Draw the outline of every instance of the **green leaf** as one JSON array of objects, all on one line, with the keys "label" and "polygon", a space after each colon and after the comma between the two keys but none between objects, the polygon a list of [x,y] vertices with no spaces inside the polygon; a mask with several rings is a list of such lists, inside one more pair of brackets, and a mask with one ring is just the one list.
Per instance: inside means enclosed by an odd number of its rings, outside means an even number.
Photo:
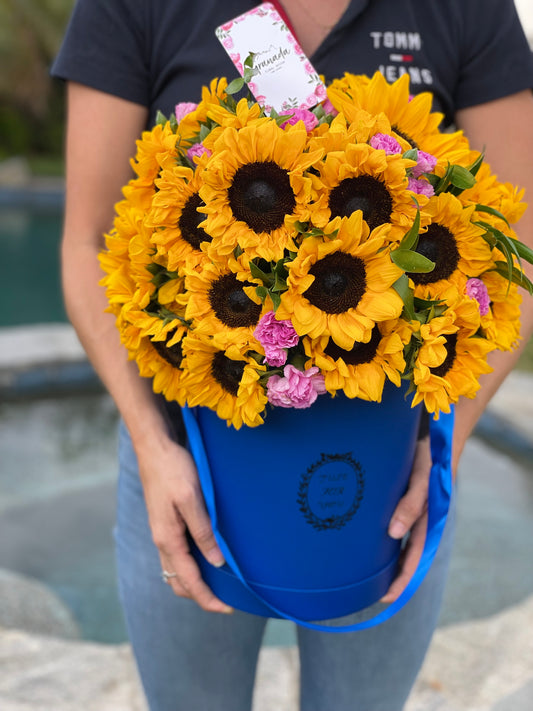
[{"label": "green leaf", "polygon": [[409,160],[418,161],[418,149],[413,148],[408,150],[401,156],[405,159]]},{"label": "green leaf", "polygon": [[519,257],[527,261],[528,263],[533,264],[533,250],[529,247],[523,243],[517,240],[513,240],[513,242],[519,255]]},{"label": "green leaf", "polygon": [[413,297],[413,293],[409,285],[409,280],[406,274],[402,274],[399,278],[393,285],[394,290],[398,293],[404,304],[404,310],[409,320],[414,320],[415,316],[415,313]]},{"label": "green leaf", "polygon": [[298,232],[302,234],[307,232],[309,224],[310,223],[297,221],[293,223],[295,228]]},{"label": "green leaf", "polygon": [[451,180],[450,181],[451,176],[452,166],[448,163],[447,169],[445,173],[439,181],[436,186],[434,186],[436,195],[446,191],[450,184]]},{"label": "green leaf", "polygon": [[412,290],[409,285],[409,279],[406,274],[402,274],[392,286],[404,302],[409,299],[412,295]]},{"label": "green leaf", "polygon": [[524,253],[526,261],[530,261],[528,257],[533,256],[533,253],[527,246],[505,234],[490,224],[482,222],[475,223],[486,230],[485,238],[490,244],[491,240],[486,238],[488,234],[496,242],[493,246],[501,251],[505,257],[507,262],[508,278],[510,279],[513,266],[513,255],[517,258],[519,263],[521,259],[520,249]]},{"label": "green leaf", "polygon": [[232,95],[237,93],[243,89],[245,82],[244,78],[240,77],[235,79],[227,86],[226,91],[227,94]]},{"label": "green leaf", "polygon": [[268,289],[264,286],[257,286],[256,289],[256,293],[257,295],[261,300],[263,303],[267,297],[268,297],[269,293]]},{"label": "green leaf", "polygon": [[461,190],[465,190],[473,187],[476,182],[474,177],[468,169],[458,165],[453,165],[451,170],[450,181],[453,185]]},{"label": "green leaf", "polygon": [[163,270],[165,270],[163,266],[154,262],[147,264],[145,268],[148,272],[154,276],[156,275]]},{"label": "green leaf", "polygon": [[508,221],[502,213],[495,209],[485,205],[477,204],[476,207],[476,211],[481,212],[487,213],[497,217],[503,221],[509,226],[510,226]]},{"label": "green leaf", "polygon": [[274,309],[275,312],[281,304],[281,300],[280,295],[274,292],[270,292],[270,296],[272,300]]},{"label": "green leaf", "polygon": [[202,143],[207,136],[208,136],[211,131],[209,127],[204,124],[202,124],[200,128],[199,135],[200,143]]},{"label": "green leaf", "polygon": [[275,279],[274,284],[271,288],[272,291],[283,292],[287,290],[287,283],[285,279],[280,275],[276,271],[275,275]]},{"label": "green leaf", "polygon": [[262,270],[252,261],[250,261],[249,265],[252,276],[261,280],[265,285],[270,286],[274,283],[274,279],[272,275],[267,273]]},{"label": "green leaf", "polygon": [[432,173],[430,174],[426,174],[426,177],[428,181],[432,186],[436,192],[441,179],[438,175]]},{"label": "green leaf", "polygon": [[469,172],[475,177],[477,174],[484,160],[484,153],[483,151],[469,168]]},{"label": "green leaf", "polygon": [[[486,230],[482,236],[482,238],[493,248],[497,247],[498,242],[497,238],[489,231]],[[481,223],[473,223],[481,227]]]},{"label": "green leaf", "polygon": [[391,252],[391,259],[396,265],[406,272],[411,273],[430,273],[434,268],[436,264],[426,257],[414,251],[399,248]]},{"label": "green leaf", "polygon": [[415,308],[420,311],[427,310],[431,309],[444,303],[440,300],[429,300],[423,299],[419,297],[415,297],[414,300]]},{"label": "green leaf", "polygon": [[167,122],[167,118],[166,117],[162,112],[158,110],[156,116],[156,125],[160,125],[164,126]]},{"label": "green leaf", "polygon": [[417,247],[419,233],[420,227],[420,212],[418,209],[417,212],[416,217],[411,228],[405,235],[402,240],[400,244],[400,249],[410,250]]},{"label": "green leaf", "polygon": [[248,68],[253,69],[253,67],[255,56],[256,53],[252,52],[250,52],[246,58],[244,62],[244,66]]},{"label": "green leaf", "polygon": [[513,266],[511,271],[510,271],[506,262],[497,261],[495,264],[495,269],[493,270],[511,282],[526,289],[530,295],[533,295],[533,284],[523,272]]}]

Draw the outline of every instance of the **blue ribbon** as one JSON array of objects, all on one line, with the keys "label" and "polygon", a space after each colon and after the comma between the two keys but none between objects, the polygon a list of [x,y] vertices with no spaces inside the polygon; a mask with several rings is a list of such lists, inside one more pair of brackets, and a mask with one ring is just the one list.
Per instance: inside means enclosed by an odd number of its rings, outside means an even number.
[{"label": "blue ribbon", "polygon": [[416,571],[402,594],[384,610],[372,618],[350,625],[331,626],[302,620],[284,612],[273,605],[253,588],[243,575],[229,548],[219,530],[211,472],[201,433],[194,412],[185,406],[182,411],[187,432],[197,468],[208,513],[210,517],[215,537],[229,567],[245,588],[278,616],[310,629],[335,633],[353,632],[371,628],[388,620],[407,604],[421,585],[436,555],[445,526],[450,505],[452,486],[451,456],[454,419],[453,406],[450,414],[441,414],[439,420],[430,420],[430,435],[432,462],[428,494],[428,519],[425,545]]}]

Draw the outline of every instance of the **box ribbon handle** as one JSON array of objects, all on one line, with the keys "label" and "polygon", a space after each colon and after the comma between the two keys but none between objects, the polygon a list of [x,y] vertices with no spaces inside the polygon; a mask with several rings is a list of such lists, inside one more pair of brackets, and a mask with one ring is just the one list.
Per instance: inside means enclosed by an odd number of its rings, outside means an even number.
[{"label": "box ribbon handle", "polygon": [[243,575],[232,553],[218,529],[215,499],[209,463],[198,424],[193,410],[187,407],[182,408],[183,416],[191,446],[193,451],[206,505],[212,524],[215,537],[226,561],[235,575],[248,591],[279,616],[310,629],[333,633],[353,632],[371,628],[388,620],[407,604],[421,585],[436,555],[447,519],[450,505],[452,485],[451,459],[454,418],[453,405],[449,414],[441,414],[439,420],[430,419],[430,437],[432,461],[428,494],[428,520],[425,544],[419,564],[408,585],[398,599],[372,618],[350,625],[331,626],[302,620],[287,613],[273,605],[253,588]]}]

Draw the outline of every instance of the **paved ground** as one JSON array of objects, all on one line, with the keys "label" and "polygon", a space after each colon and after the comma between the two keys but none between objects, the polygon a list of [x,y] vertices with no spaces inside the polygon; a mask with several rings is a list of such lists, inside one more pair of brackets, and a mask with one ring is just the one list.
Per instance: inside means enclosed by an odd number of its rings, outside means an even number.
[{"label": "paved ground", "polygon": [[[25,396],[0,405],[0,569],[0,629],[0,697],[4,711],[76,711],[82,708],[101,711],[144,711],[123,629],[114,584],[110,529],[112,525],[116,413],[108,397],[96,391],[68,397],[62,372],[77,372],[80,384],[91,385],[83,359],[69,329],[62,327],[52,332],[0,332],[0,387],[5,399],[16,390]],[[533,706],[533,643],[530,632],[533,621],[533,437],[531,429],[533,410],[533,378],[514,372],[497,396],[465,454],[460,475],[457,542],[441,622],[407,711],[529,711]],[[292,625],[273,620],[262,651],[254,711],[296,711],[298,665]],[[29,339],[33,346],[21,350],[37,353],[42,367],[26,362],[15,368],[13,353],[20,352],[20,338]],[[30,396],[55,390],[55,397],[36,398]],[[56,342],[56,349],[43,344]]]}]

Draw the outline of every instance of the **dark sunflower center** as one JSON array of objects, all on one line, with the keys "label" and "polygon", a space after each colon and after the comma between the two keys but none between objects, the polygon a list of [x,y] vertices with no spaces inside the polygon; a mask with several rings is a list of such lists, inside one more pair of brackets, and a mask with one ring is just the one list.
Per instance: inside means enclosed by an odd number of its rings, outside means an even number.
[{"label": "dark sunflower center", "polygon": [[420,236],[416,251],[429,259],[435,263],[435,267],[431,272],[425,273],[408,273],[415,284],[430,284],[450,277],[457,267],[459,262],[460,256],[454,236],[446,227],[437,223],[432,223],[426,232]]},{"label": "dark sunflower center", "polygon": [[443,378],[450,370],[453,366],[456,357],[457,337],[457,333],[446,335],[446,344],[445,344],[447,355],[443,363],[438,367],[430,369],[432,374]]},{"label": "dark sunflower center", "polygon": [[342,359],[348,365],[358,365],[371,362],[375,356],[381,339],[381,335],[377,324],[373,330],[369,342],[365,343],[356,342],[351,350],[347,351],[341,348],[330,339],[325,350],[326,355],[335,360]]},{"label": "dark sunflower center", "polygon": [[230,328],[249,327],[256,325],[260,317],[261,305],[253,302],[246,294],[242,288],[252,285],[238,281],[235,274],[230,273],[219,277],[210,287],[208,297],[212,309],[218,319]]},{"label": "dark sunflower center", "polygon": [[213,358],[211,366],[211,372],[214,379],[219,383],[221,387],[232,395],[236,397],[243,374],[245,366],[245,361],[236,361],[229,358],[221,351],[218,351]]},{"label": "dark sunflower center", "polygon": [[395,125],[390,128],[392,128],[393,132],[395,133],[408,143],[411,147],[411,148],[419,150],[419,145],[407,134],[401,130]]},{"label": "dark sunflower center", "polygon": [[379,180],[371,176],[363,175],[358,177],[346,178],[332,190],[329,197],[329,206],[332,217],[347,217],[357,210],[361,210],[364,218],[371,230],[390,221],[393,205],[392,199],[385,185]]},{"label": "dark sunflower center", "polygon": [[241,166],[236,172],[228,192],[229,204],[236,219],[245,222],[249,228],[256,232],[270,232],[284,225],[285,215],[292,214],[296,206],[296,202],[287,171],[280,167],[276,162],[254,162]]},{"label": "dark sunflower center", "polygon": [[314,264],[309,273],[315,277],[314,281],[304,294],[312,305],[327,313],[345,313],[348,309],[356,307],[366,291],[366,274],[364,262],[360,259],[344,252],[336,252],[325,257]]},{"label": "dark sunflower center", "polygon": [[193,193],[188,199],[183,208],[178,222],[178,226],[181,232],[183,239],[191,245],[195,249],[199,250],[201,242],[205,241],[209,242],[213,239],[204,230],[198,227],[199,223],[203,221],[206,217],[203,213],[198,212],[197,208],[204,205],[204,204],[198,193]]},{"label": "dark sunflower center", "polygon": [[[157,341],[151,340],[152,345],[161,358],[162,358],[172,366],[180,369],[183,357],[181,341],[169,347],[162,341]],[[167,337],[167,341],[171,339],[174,333],[170,333]]]}]

